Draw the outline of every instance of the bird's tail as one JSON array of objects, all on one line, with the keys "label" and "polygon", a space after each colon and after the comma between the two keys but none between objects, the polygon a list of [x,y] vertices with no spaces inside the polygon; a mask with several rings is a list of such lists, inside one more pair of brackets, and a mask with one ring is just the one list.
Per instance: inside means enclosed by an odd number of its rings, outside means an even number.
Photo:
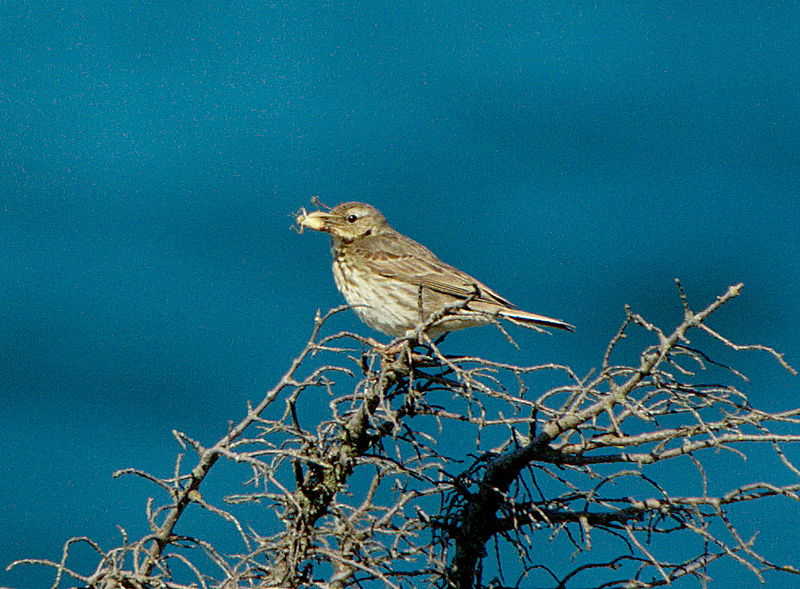
[{"label": "bird's tail", "polygon": [[511,309],[503,308],[498,311],[499,316],[526,323],[556,328],[571,332],[575,332],[575,327],[567,322],[561,320],[540,315],[516,309]]}]

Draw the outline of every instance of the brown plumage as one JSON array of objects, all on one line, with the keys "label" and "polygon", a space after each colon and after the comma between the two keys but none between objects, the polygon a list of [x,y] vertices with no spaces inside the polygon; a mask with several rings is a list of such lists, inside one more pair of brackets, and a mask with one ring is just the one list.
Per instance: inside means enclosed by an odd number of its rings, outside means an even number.
[{"label": "brown plumage", "polygon": [[424,246],[394,230],[378,210],[364,203],[348,202],[340,204],[328,211],[302,212],[297,218],[298,225],[331,234],[332,239],[333,271],[337,287],[362,320],[371,327],[393,337],[401,336],[425,322],[432,314],[442,312],[445,305],[467,301],[463,309],[453,309],[426,331],[433,338],[450,331],[488,323],[499,316],[519,322],[573,331],[575,327],[563,321],[517,309],[513,304],[488,287],[467,274],[443,262]]}]

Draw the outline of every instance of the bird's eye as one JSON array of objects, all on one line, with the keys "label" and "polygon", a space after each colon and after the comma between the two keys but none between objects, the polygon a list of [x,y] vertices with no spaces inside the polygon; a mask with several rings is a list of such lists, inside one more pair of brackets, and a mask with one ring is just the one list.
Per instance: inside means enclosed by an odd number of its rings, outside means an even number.
[{"label": "bird's eye", "polygon": [[350,214],[346,219],[349,223],[353,223],[358,219],[357,215],[353,214]]}]

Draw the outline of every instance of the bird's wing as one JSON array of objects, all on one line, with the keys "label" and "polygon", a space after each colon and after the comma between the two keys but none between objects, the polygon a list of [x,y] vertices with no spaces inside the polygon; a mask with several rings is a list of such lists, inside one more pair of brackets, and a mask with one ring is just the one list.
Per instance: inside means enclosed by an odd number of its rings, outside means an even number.
[{"label": "bird's wing", "polygon": [[459,299],[472,299],[515,309],[513,304],[488,287],[464,272],[439,260],[430,250],[415,241],[396,233],[365,238],[358,244],[360,256],[371,270],[380,275],[432,290]]}]

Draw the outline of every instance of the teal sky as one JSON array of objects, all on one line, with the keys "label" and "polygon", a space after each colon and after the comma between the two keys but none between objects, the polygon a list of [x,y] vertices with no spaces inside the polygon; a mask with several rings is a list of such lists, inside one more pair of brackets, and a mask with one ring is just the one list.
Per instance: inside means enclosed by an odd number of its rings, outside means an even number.
[{"label": "teal sky", "polygon": [[[393,225],[528,310],[565,319],[579,327],[574,335],[516,332],[522,351],[516,351],[492,328],[470,330],[447,340],[451,349],[524,363],[555,362],[573,365],[579,374],[598,364],[628,305],[667,328],[682,316],[672,279],[679,276],[697,308],[741,280],[745,293],[711,322],[734,341],[772,345],[800,365],[800,8],[794,2],[604,2],[398,2],[76,2],[7,0],[0,4],[0,387],[2,398],[0,564],[22,557],[59,558],[63,540],[88,535],[109,548],[119,541],[115,525],[142,532],[145,499],[156,492],[140,481],[110,479],[115,469],[132,466],[167,474],[179,449],[169,433],[174,427],[210,443],[277,379],[308,336],[315,310],[341,304],[330,274],[327,238],[289,231],[293,213],[316,195],[329,204],[358,199],[379,207]],[[753,402],[768,409],[798,405],[798,383],[763,354],[725,355],[750,376]],[[800,510],[773,501],[762,528],[766,555],[797,563],[795,539]],[[0,573],[0,587],[41,587],[51,579],[47,571],[23,568]],[[715,587],[728,587],[748,573],[732,565],[717,571]],[[377,335],[348,315],[334,326]],[[766,588],[795,587],[793,578],[768,576]],[[78,552],[75,562],[87,572],[96,563],[89,552]]]}]

